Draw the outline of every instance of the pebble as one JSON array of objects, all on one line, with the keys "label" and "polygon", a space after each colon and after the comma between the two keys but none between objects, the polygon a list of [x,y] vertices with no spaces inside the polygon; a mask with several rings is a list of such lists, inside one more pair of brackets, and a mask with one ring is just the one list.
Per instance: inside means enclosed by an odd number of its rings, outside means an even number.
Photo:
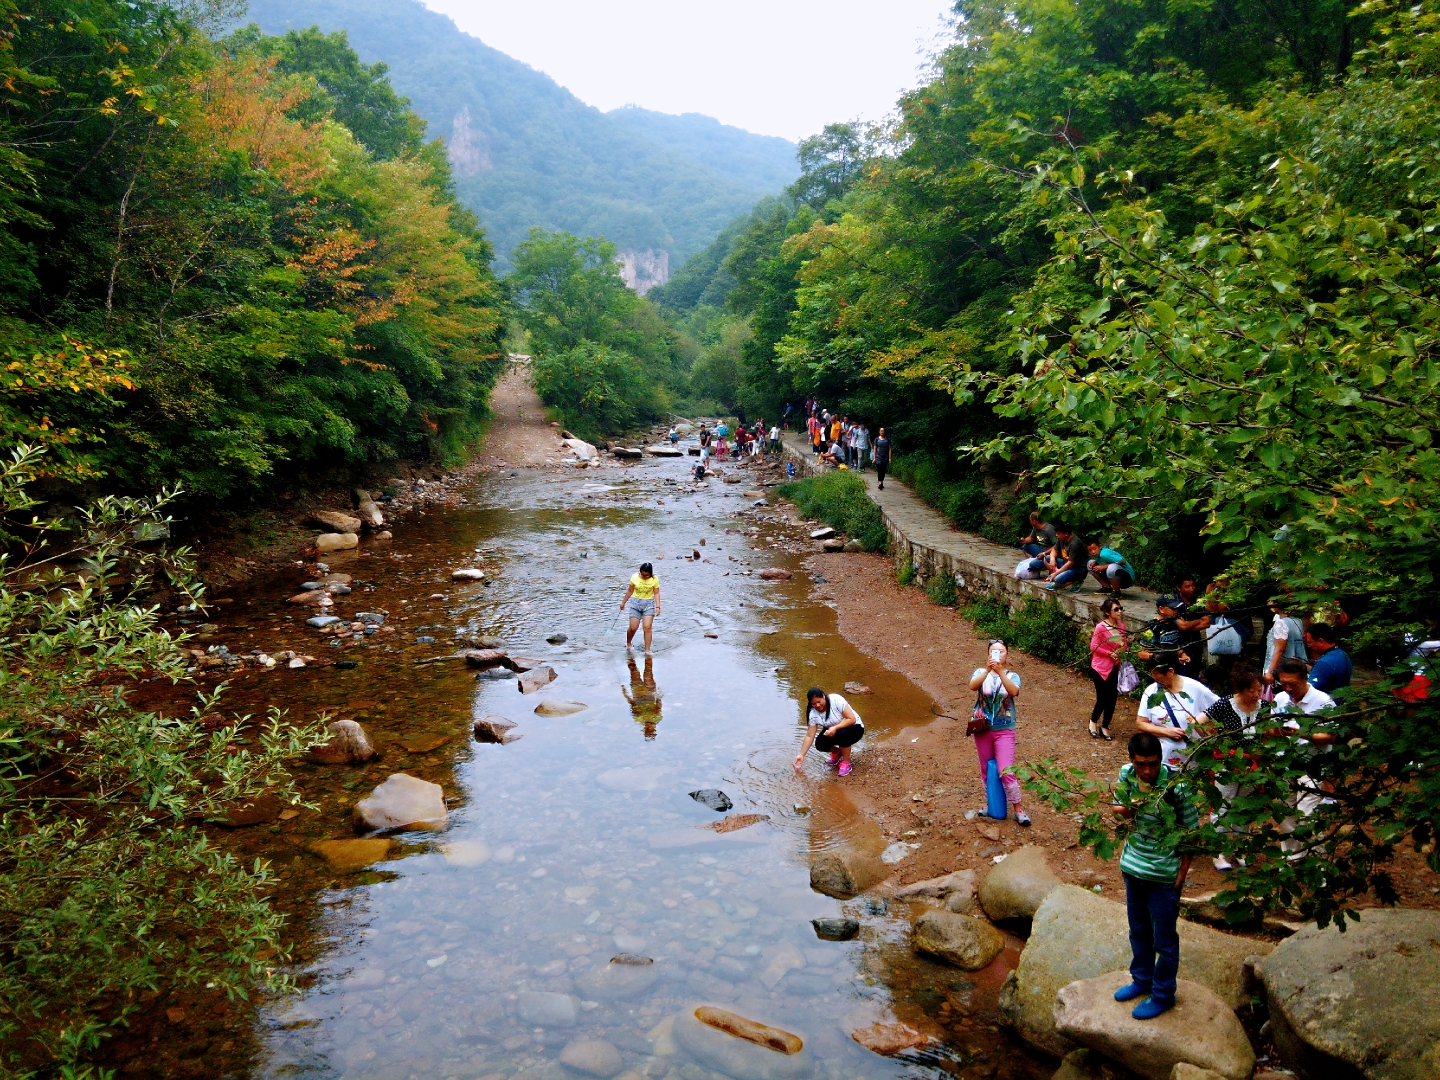
[{"label": "pebble", "polygon": [[318,629],[323,629],[342,621],[339,617],[331,615],[321,615],[310,618],[306,620],[306,625]]},{"label": "pebble", "polygon": [[415,642],[418,644],[430,644],[434,643],[436,639],[432,636],[428,635],[421,635],[416,637]]}]

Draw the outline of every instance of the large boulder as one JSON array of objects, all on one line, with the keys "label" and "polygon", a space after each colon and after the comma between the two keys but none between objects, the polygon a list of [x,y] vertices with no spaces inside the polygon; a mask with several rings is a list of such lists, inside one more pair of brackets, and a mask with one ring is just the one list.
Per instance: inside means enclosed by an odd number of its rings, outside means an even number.
[{"label": "large boulder", "polygon": [[1227,1080],[1248,1080],[1255,1067],[1255,1054],[1234,1011],[1208,988],[1183,979],[1178,982],[1175,1008],[1149,1020],[1137,1020],[1131,1015],[1135,1002],[1116,1002],[1114,992],[1131,980],[1128,972],[1123,970],[1069,984],[1060,990],[1053,1009],[1056,1032],[1117,1062],[1148,1080],[1170,1080],[1176,1064],[1184,1062],[1215,1071]]},{"label": "large boulder", "polygon": [[810,869],[810,886],[813,890],[838,899],[852,898],[888,876],[891,870],[875,855],[853,850],[823,851],[812,855]]},{"label": "large boulder", "polygon": [[949,911],[966,914],[972,913],[976,900],[977,892],[976,875],[974,869],[961,869],[940,877],[920,881],[900,888],[895,894],[897,899],[929,902],[945,908]]},{"label": "large boulder", "polygon": [[345,532],[330,532],[317,535],[315,542],[316,550],[320,553],[328,553],[356,548],[359,544],[359,538],[356,532],[347,531]]},{"label": "large boulder", "polygon": [[357,828],[382,829],[437,829],[444,825],[447,815],[442,788],[438,785],[403,773],[392,774],[365,798],[357,802],[352,813]]},{"label": "large boulder", "polygon": [[[1030,935],[1016,971],[1007,978],[999,1002],[1000,1017],[1025,1039],[1048,1052],[1061,1057],[1076,1045],[1055,1030],[1053,1008],[1059,990],[1070,983],[1129,968],[1131,957],[1125,906],[1072,885],[1060,885],[1049,894],[1034,915]],[[1181,920],[1178,927],[1181,944],[1180,977],[1207,987],[1233,1010],[1249,999],[1249,982],[1245,969],[1246,956],[1268,953],[1273,946],[1259,940],[1243,938]]]},{"label": "large boulder", "polygon": [[994,927],[979,919],[947,911],[931,910],[921,915],[914,926],[914,945],[917,950],[937,957],[965,970],[977,971],[987,967],[1004,948],[1004,939]]},{"label": "large boulder", "polygon": [[557,673],[548,665],[543,665],[518,675],[518,686],[521,694],[530,694],[538,691],[557,678]]},{"label": "large boulder", "polygon": [[514,730],[517,725],[500,716],[488,715],[474,721],[474,734],[477,741],[488,743],[507,744],[518,740],[523,736]]},{"label": "large boulder", "polygon": [[308,523],[331,532],[340,533],[359,533],[362,524],[360,519],[345,513],[334,511],[321,510],[310,512],[307,517]]},{"label": "large boulder", "polygon": [[1026,846],[1010,854],[987,874],[979,889],[980,904],[989,918],[996,920],[1031,918],[1044,900],[1061,882],[1049,868],[1043,849],[1033,846]]},{"label": "large boulder", "polygon": [[369,740],[362,726],[354,720],[337,720],[326,726],[330,737],[327,742],[311,749],[311,758],[326,764],[350,764],[368,761],[375,757],[377,752]]},{"label": "large boulder", "polygon": [[319,841],[312,846],[312,850],[326,861],[333,870],[344,873],[360,870],[386,858],[394,844],[390,838],[358,838],[354,839],[335,839]]},{"label": "large boulder", "polygon": [[358,501],[357,510],[363,525],[369,528],[376,529],[383,527],[385,520],[383,512],[379,505],[369,498]]},{"label": "large boulder", "polygon": [[1429,910],[1369,909],[1342,934],[1333,927],[1321,929],[1312,924],[1286,939],[1256,967],[1266,994],[1276,1047],[1286,1064],[1307,1080],[1426,1080],[1440,1076],[1440,912]]}]

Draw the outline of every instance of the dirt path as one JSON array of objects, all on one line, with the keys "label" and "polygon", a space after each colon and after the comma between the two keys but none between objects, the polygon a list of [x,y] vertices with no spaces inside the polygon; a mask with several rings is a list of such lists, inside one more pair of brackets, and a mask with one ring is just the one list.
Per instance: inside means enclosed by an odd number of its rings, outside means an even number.
[{"label": "dirt path", "polygon": [[485,435],[480,453],[472,464],[480,470],[510,467],[520,468],[541,467],[558,464],[562,457],[557,428],[550,426],[545,417],[545,407],[530,384],[528,365],[512,364],[494,388],[491,399],[492,419]]}]

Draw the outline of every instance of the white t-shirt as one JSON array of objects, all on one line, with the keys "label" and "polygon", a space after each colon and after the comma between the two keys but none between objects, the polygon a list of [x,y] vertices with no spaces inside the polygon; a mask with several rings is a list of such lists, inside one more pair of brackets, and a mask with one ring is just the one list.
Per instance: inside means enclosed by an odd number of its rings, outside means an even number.
[{"label": "white t-shirt", "polygon": [[[1137,717],[1158,726],[1176,728],[1188,732],[1192,720],[1202,716],[1220,698],[1200,682],[1181,676],[1179,692],[1164,690],[1153,682],[1146,687],[1142,695]],[[1162,762],[1177,767],[1189,759],[1185,741],[1161,738]]]},{"label": "white t-shirt", "polygon": [[[816,725],[826,728],[844,722],[843,710],[849,703],[843,696],[832,693],[828,695],[829,708],[828,713],[823,715],[812,707],[808,708],[807,721],[808,725]],[[863,722],[856,711],[856,726],[863,728]]]},{"label": "white t-shirt", "polygon": [[769,439],[774,441],[779,439],[780,435],[778,426],[772,426],[769,432]]},{"label": "white t-shirt", "polygon": [[[1273,703],[1274,713],[1281,714],[1298,712],[1307,716],[1335,706],[1335,701],[1327,693],[1307,684],[1307,692],[1300,702],[1293,702],[1287,692],[1277,693]],[[1301,726],[1296,719],[1285,719],[1284,728],[1293,731],[1299,730]],[[1312,754],[1317,749],[1307,740],[1297,740],[1297,745]]]}]

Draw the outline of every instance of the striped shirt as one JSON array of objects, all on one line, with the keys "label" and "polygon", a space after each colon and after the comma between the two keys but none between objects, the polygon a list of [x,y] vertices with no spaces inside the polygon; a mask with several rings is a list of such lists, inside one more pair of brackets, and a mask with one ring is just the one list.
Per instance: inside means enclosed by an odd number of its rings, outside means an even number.
[{"label": "striped shirt", "polygon": [[[1120,861],[1121,872],[1139,879],[1173,884],[1180,870],[1180,856],[1173,844],[1166,844],[1168,828],[1164,819],[1158,811],[1139,811],[1131,824],[1131,831],[1124,845]],[[1131,763],[1121,768],[1114,793],[1114,802],[1124,806],[1137,806],[1147,800],[1154,789],[1163,789],[1162,799],[1175,810],[1176,824],[1187,829],[1196,828],[1199,823],[1198,813],[1183,781],[1172,781],[1179,771],[1162,764],[1160,774],[1153,788],[1143,787]]]}]

